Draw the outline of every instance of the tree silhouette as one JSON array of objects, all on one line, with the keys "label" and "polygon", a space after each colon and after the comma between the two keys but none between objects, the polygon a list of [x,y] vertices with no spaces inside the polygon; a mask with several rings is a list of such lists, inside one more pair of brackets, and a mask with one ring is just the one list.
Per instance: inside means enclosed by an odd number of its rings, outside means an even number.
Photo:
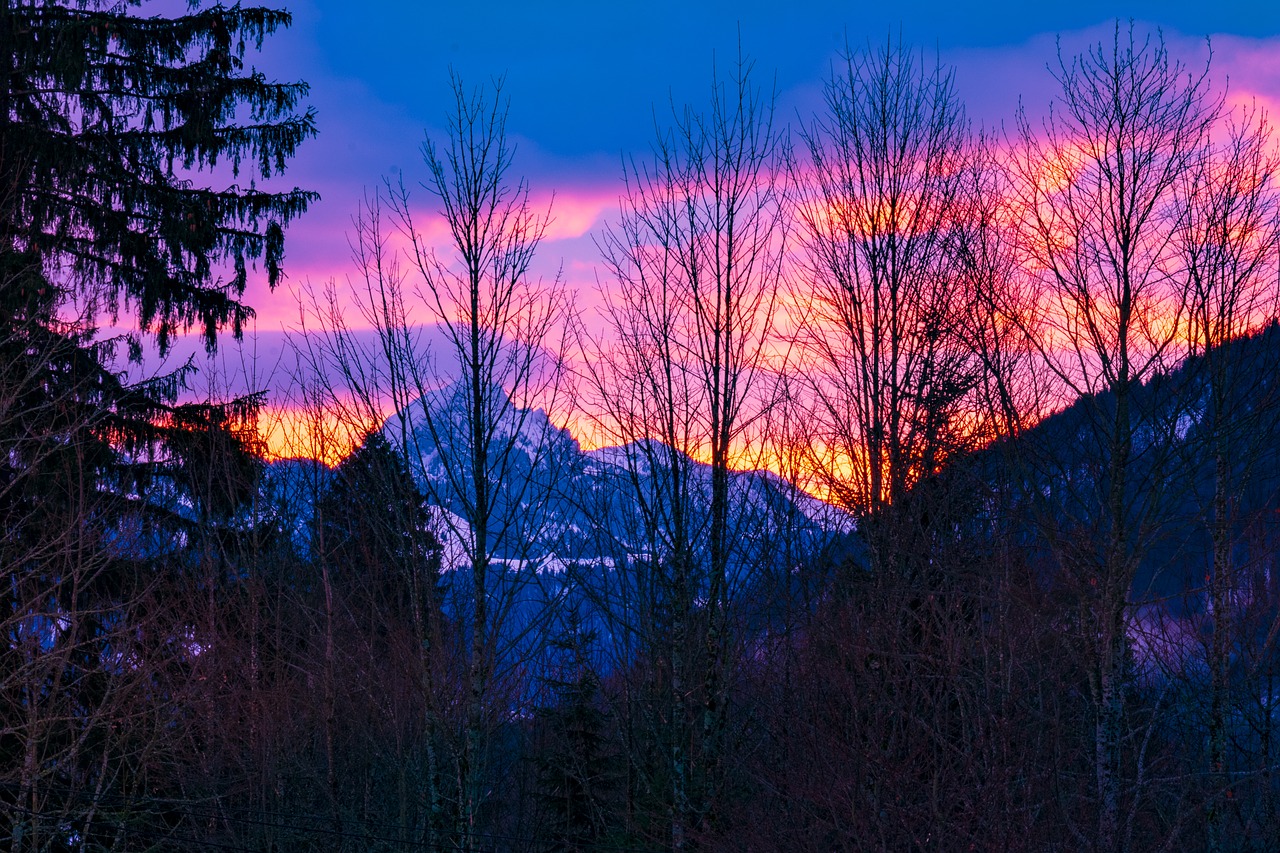
[{"label": "tree silhouette", "polygon": [[[312,113],[294,112],[306,85],[273,83],[243,64],[247,47],[290,21],[286,13],[262,8],[216,7],[170,18],[137,16],[127,3],[14,2],[0,10],[0,212],[0,324],[4,329],[0,403],[3,558],[4,679],[15,687],[5,691],[3,789],[10,839],[16,850],[65,844],[72,832],[101,848],[126,842],[103,822],[105,803],[127,803],[159,760],[172,728],[164,723],[165,698],[190,651],[162,598],[170,578],[213,571],[199,521],[230,507],[211,503],[208,479],[247,463],[254,400],[223,408],[173,406],[186,371],[129,386],[107,366],[121,341],[95,342],[94,327],[100,316],[130,316],[166,350],[172,334],[198,325],[211,348],[223,328],[238,334],[250,310],[238,301],[253,262],[260,258],[273,285],[280,277],[284,227],[315,195],[299,190],[268,193],[253,183],[280,172],[299,143],[314,132]],[[227,185],[221,190],[195,180],[202,170]],[[134,356],[141,338],[127,339]]]}]

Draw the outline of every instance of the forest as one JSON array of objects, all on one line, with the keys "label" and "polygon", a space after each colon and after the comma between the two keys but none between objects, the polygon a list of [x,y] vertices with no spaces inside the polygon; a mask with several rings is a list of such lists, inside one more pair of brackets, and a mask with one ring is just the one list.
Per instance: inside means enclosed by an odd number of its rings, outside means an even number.
[{"label": "forest", "polygon": [[[782,116],[764,71],[742,55],[710,74],[704,103],[660,108],[647,152],[622,161],[619,202],[597,234],[599,291],[588,298],[533,270],[554,217],[520,174],[502,82],[447,81],[455,105],[442,134],[427,137],[418,177],[385,179],[353,216],[349,276],[303,287],[290,395],[193,396],[195,363],[138,381],[125,366],[194,333],[210,352],[243,336],[254,309],[242,300],[250,278],[283,281],[287,230],[318,197],[308,188],[278,189],[290,159],[318,130],[306,83],[268,80],[251,62],[292,19],[283,9],[195,4],[163,17],[139,0],[3,0],[0,24],[0,672],[0,844],[15,851],[393,851],[1276,850],[1280,840],[1280,152],[1266,111],[1212,83],[1210,64],[1174,56],[1161,34],[1124,21],[1086,51],[1045,56],[1057,88],[1051,104],[1027,104],[999,130],[974,126],[941,59],[895,39],[848,48],[831,68],[814,115]],[[288,455],[267,450],[271,429],[288,431]]]}]

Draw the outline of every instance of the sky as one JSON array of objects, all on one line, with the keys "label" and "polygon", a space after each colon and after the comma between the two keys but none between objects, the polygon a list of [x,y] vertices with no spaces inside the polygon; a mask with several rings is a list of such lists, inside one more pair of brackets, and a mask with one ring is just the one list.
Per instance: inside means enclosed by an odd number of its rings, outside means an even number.
[{"label": "sky", "polygon": [[[348,239],[362,199],[386,178],[401,176],[429,216],[421,145],[428,136],[439,140],[451,102],[450,74],[458,75],[468,87],[501,79],[510,104],[507,129],[517,146],[515,171],[528,180],[535,202],[552,205],[554,223],[540,249],[537,270],[546,277],[561,269],[569,286],[589,298],[598,285],[597,253],[592,237],[616,208],[625,156],[645,156],[657,123],[666,124],[673,104],[705,104],[714,67],[732,62],[740,51],[754,63],[756,79],[776,89],[779,120],[795,126],[820,106],[822,82],[843,50],[900,39],[955,68],[957,88],[974,122],[988,128],[1011,127],[1020,102],[1031,116],[1042,115],[1053,93],[1052,64],[1059,39],[1066,55],[1112,35],[1116,20],[1136,20],[1142,30],[1161,29],[1174,54],[1190,65],[1203,65],[1211,39],[1215,82],[1230,79],[1231,100],[1280,105],[1280,4],[1268,2],[1099,2],[1084,0],[1049,4],[937,2],[701,2],[687,1],[431,3],[406,0],[292,0],[293,26],[249,60],[272,78],[309,82],[319,135],[303,145],[279,187],[295,185],[318,191],[322,199],[287,231],[286,284],[270,292],[260,276],[244,297],[258,315],[245,344],[223,343],[218,358],[239,364],[256,355],[258,366],[238,385],[280,384],[278,364],[286,331],[298,328],[298,292],[334,281],[341,291],[353,270]],[[193,340],[176,348],[174,359],[200,350]]]}]

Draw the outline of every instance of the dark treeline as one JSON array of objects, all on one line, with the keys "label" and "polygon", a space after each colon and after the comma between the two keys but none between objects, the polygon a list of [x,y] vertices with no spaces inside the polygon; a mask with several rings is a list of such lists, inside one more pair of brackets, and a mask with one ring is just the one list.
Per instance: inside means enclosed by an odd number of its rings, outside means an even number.
[{"label": "dark treeline", "polygon": [[[388,182],[356,216],[354,287],[318,287],[305,306],[295,407],[306,414],[295,447],[329,460],[344,431],[362,438],[340,463],[263,460],[260,397],[179,404],[187,371],[131,384],[111,370],[113,352],[142,340],[100,341],[96,319],[128,316],[164,351],[174,334],[199,327],[211,348],[250,315],[239,299],[251,265],[279,278],[285,225],[304,212],[311,194],[243,189],[278,173],[315,127],[303,84],[270,82],[246,69],[246,49],[290,21],[282,11],[213,7],[147,20],[126,4],[9,1],[0,8],[0,326],[0,831],[9,850],[1034,850],[1275,849],[1280,843],[1279,686],[1280,338],[1280,162],[1262,109],[1230,107],[1204,66],[1184,66],[1158,37],[1118,24],[1112,39],[1050,62],[1060,87],[1051,109],[993,136],[970,125],[947,68],[900,44],[849,51],[831,70],[822,111],[787,128],[746,60],[715,76],[706,105],[675,110],[644,158],[627,161],[620,207],[599,235],[601,309],[586,317],[560,284],[530,274],[553,211],[537,209],[514,167],[500,86],[471,90],[455,79],[448,134],[426,142],[424,188],[447,228],[428,228],[408,185]],[[576,423],[610,448],[587,454],[543,412]],[[219,191],[194,180],[225,169],[245,176]],[[353,305],[373,332],[345,324]]]}]

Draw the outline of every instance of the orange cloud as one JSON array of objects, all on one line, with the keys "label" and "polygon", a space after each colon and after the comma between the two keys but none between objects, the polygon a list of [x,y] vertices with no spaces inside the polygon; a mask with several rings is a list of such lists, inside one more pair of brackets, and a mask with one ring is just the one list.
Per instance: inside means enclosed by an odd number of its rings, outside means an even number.
[{"label": "orange cloud", "polygon": [[333,410],[318,410],[313,407],[301,407],[283,404],[265,406],[259,417],[259,434],[266,450],[265,457],[269,460],[294,459],[315,459],[333,468],[346,458],[372,429],[380,425],[355,423],[341,413]]}]

